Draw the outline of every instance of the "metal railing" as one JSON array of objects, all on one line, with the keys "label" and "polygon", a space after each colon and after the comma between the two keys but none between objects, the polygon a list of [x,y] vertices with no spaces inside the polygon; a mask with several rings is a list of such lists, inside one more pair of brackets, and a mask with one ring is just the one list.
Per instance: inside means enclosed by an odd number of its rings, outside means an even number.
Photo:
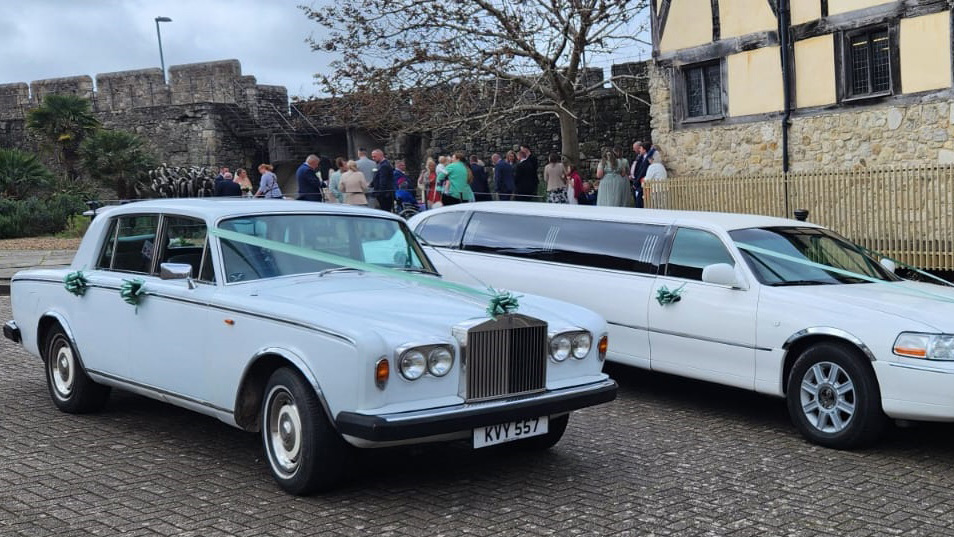
[{"label": "metal railing", "polygon": [[809,221],[834,229],[858,244],[909,264],[931,270],[954,270],[954,164],[911,167],[832,171],[777,173],[712,177],[708,176],[682,176],[659,181],[647,181],[647,206],[657,208],[748,213],[791,218],[794,209],[808,209]]}]

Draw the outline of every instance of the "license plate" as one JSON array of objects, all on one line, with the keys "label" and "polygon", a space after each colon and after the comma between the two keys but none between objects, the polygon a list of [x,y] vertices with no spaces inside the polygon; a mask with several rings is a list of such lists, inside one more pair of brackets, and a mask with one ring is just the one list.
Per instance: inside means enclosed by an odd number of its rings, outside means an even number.
[{"label": "license plate", "polygon": [[476,428],[473,432],[473,442],[474,448],[480,448],[546,434],[548,430],[548,416],[534,418]]}]

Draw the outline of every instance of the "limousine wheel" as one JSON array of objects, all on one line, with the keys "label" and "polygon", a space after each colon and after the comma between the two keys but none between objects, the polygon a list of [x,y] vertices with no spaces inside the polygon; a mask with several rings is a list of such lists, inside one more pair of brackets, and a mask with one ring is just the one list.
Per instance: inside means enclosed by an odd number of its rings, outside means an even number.
[{"label": "limousine wheel", "polygon": [[60,410],[69,413],[85,413],[98,411],[104,406],[108,398],[110,389],[91,380],[84,371],[77,353],[70,340],[61,327],[57,325],[48,334],[44,351],[44,358],[48,388],[54,403]]},{"label": "limousine wheel", "polygon": [[266,387],[262,410],[262,429],[264,448],[273,476],[283,489],[293,494],[302,495],[327,490],[336,485],[342,476],[347,446],[330,424],[314,391],[298,373],[288,368],[280,368],[272,374]]},{"label": "limousine wheel", "polygon": [[558,443],[562,437],[567,427],[569,418],[569,414],[549,419],[548,431],[546,434],[522,440],[515,442],[515,447],[523,450],[534,451],[540,451],[548,449],[552,447]]},{"label": "limousine wheel", "polygon": [[789,412],[795,425],[804,436],[814,443],[840,449],[856,447],[872,442],[883,429],[885,418],[881,408],[880,395],[873,373],[854,349],[845,344],[833,342],[823,342],[811,346],[803,352],[793,366],[787,385],[787,400]]}]

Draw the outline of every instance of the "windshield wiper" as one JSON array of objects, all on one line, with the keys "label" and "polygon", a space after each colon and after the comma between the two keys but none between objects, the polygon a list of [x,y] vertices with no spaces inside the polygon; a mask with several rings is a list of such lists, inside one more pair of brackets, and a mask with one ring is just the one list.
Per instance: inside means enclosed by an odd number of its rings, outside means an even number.
[{"label": "windshield wiper", "polygon": [[364,270],[356,268],[350,267],[334,267],[330,268],[318,272],[318,276],[321,277],[333,273],[338,272],[351,271],[364,272]]},{"label": "windshield wiper", "polygon": [[407,272],[410,272],[427,274],[439,276],[441,275],[438,272],[422,268],[410,267],[401,267],[397,269]]},{"label": "windshield wiper", "polygon": [[785,281],[776,282],[769,285],[774,287],[779,286],[796,286],[819,285],[829,285],[835,283],[830,281],[806,280],[789,280]]}]

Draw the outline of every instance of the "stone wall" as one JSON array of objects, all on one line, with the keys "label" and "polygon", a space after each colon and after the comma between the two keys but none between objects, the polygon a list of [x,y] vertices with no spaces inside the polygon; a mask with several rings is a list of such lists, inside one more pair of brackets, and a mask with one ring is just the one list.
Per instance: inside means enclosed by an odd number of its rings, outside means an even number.
[{"label": "stone wall", "polygon": [[[581,159],[598,158],[601,147],[621,146],[626,154],[630,152],[633,141],[649,139],[650,112],[646,70],[649,62],[612,65],[610,80],[605,79],[603,70],[598,68],[588,69],[583,79],[588,86],[605,80],[604,87],[595,91],[592,96],[579,102],[580,118],[578,129]],[[515,149],[521,144],[528,144],[541,159],[549,152],[562,152],[558,118],[549,114],[524,117],[506,118],[489,127],[482,125],[457,130],[432,133],[429,146],[423,149],[429,154],[445,154],[458,150],[476,154],[487,161],[492,153]],[[399,144],[392,149],[400,150]],[[614,84],[623,90],[615,89]]]},{"label": "stone wall", "polygon": [[[791,171],[806,171],[822,169],[846,169],[870,166],[877,167],[900,165],[946,164],[954,162],[954,98],[949,97],[907,104],[859,106],[804,114],[794,111],[789,132],[789,159]],[[670,71],[663,68],[651,68],[649,91],[652,102],[652,138],[662,153],[666,167],[672,175],[757,173],[782,170],[781,118],[718,126],[698,125],[674,128],[671,107]]]},{"label": "stone wall", "polygon": [[254,76],[242,75],[238,60],[170,66],[170,84],[164,81],[162,70],[156,68],[95,75],[95,90],[91,76],[79,76],[0,85],[0,147],[10,147],[39,152],[39,142],[26,131],[25,124],[28,111],[41,103],[44,96],[51,94],[77,95],[91,100],[93,111],[105,127],[130,131],[143,138],[159,161],[175,166],[203,165],[216,166],[223,165],[252,167],[268,160],[269,133],[288,118],[288,96],[285,87],[258,85]]}]

